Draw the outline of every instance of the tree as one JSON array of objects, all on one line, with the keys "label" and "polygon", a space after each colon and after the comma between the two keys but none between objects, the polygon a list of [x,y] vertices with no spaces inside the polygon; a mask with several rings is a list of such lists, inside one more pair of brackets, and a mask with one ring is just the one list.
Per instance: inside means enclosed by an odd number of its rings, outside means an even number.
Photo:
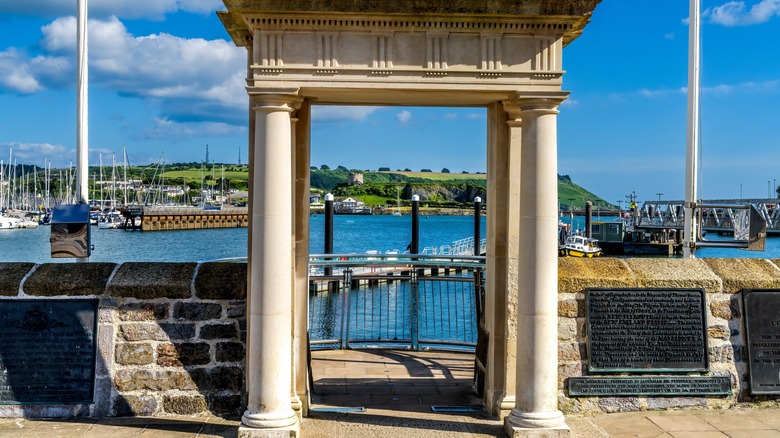
[{"label": "tree", "polygon": [[320,170],[326,171],[331,169],[330,168],[328,165],[324,164],[320,166]]},{"label": "tree", "polygon": [[404,172],[412,172],[412,170],[408,168],[406,168],[405,167]]},{"label": "tree", "polygon": [[349,172],[349,169],[341,165],[339,165],[336,170],[344,172]]},{"label": "tree", "polygon": [[432,170],[430,169],[421,169],[421,172],[432,172]]},{"label": "tree", "polygon": [[388,172],[392,170],[388,167],[379,167],[378,171],[381,172]]},{"label": "tree", "polygon": [[469,172],[464,170],[463,172],[462,170],[462,174],[469,174]]},{"label": "tree", "polygon": [[441,171],[441,173],[450,173],[450,170],[447,168],[443,168]]}]

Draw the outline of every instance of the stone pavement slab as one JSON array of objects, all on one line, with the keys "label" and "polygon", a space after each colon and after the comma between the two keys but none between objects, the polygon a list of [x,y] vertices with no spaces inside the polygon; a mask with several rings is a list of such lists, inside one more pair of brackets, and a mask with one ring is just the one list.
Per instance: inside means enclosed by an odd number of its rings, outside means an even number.
[{"label": "stone pavement slab", "polygon": [[[464,353],[389,351],[330,351],[313,353],[312,365],[315,388],[311,415],[303,419],[301,425],[302,438],[348,438],[352,437],[403,438],[440,438],[506,437],[501,420],[487,416],[471,385],[473,355]],[[648,411],[606,414],[567,414],[567,423],[572,431],[572,438],[643,438],[780,438],[780,405],[773,407],[721,410]],[[238,420],[213,417],[137,417],[133,418],[73,419],[0,419],[0,438],[226,438],[237,437]],[[471,408],[468,412],[443,413],[432,411],[431,406]],[[365,411],[344,413],[322,412],[323,408],[363,407]]]}]

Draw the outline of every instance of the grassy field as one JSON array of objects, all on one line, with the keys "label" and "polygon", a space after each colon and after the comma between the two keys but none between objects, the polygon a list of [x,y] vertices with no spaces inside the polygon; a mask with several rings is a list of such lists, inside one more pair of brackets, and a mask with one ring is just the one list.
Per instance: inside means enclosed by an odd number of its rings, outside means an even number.
[{"label": "grassy field", "polygon": [[[181,180],[181,178],[186,178],[186,181],[190,182],[194,181],[198,181],[207,176],[212,176],[211,170],[202,172],[199,170],[184,170],[166,171],[164,175],[166,179]],[[248,177],[248,172],[244,171],[224,171],[224,178],[235,181],[247,181]],[[215,181],[223,177],[221,170],[215,169],[213,175]]]},{"label": "grassy field", "polygon": [[422,178],[434,181],[446,181],[469,180],[482,180],[486,179],[486,174],[480,174],[443,173],[435,172],[405,172],[392,171],[388,172],[376,172],[378,173],[397,174],[412,178]]}]

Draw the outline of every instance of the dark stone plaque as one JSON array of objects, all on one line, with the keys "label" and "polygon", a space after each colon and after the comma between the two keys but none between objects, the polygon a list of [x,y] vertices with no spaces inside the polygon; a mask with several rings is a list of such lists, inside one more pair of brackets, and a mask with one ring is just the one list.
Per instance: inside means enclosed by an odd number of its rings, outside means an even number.
[{"label": "dark stone plaque", "polygon": [[702,372],[708,370],[707,340],[704,290],[698,289],[586,289],[587,320],[587,342],[590,372]]},{"label": "dark stone plaque", "polygon": [[780,394],[780,290],[743,290],[743,299],[745,310],[746,341],[748,354],[750,390],[752,394]]},{"label": "dark stone plaque", "polygon": [[89,403],[93,401],[96,349],[97,313],[98,299],[1,299],[0,304],[0,404],[34,404]]},{"label": "dark stone plaque", "polygon": [[731,381],[729,377],[690,377],[675,376],[671,377],[610,377],[606,378],[590,377],[573,377],[568,379],[569,396],[628,396],[639,395],[668,396],[672,397],[681,396],[726,395],[731,394]]}]

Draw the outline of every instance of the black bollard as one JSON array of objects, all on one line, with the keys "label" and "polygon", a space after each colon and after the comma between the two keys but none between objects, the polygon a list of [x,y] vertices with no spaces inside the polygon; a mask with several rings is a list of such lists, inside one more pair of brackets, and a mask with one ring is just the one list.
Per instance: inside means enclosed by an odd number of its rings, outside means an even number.
[{"label": "black bollard", "polygon": [[[325,209],[324,232],[324,254],[333,254],[333,230],[334,202],[334,198],[332,194],[329,193],[325,195]],[[323,270],[326,276],[332,275],[332,267],[327,267]]]},{"label": "black bollard", "polygon": [[592,238],[592,202],[588,200],[585,204],[585,236],[588,238]]},{"label": "black bollard", "polygon": [[419,254],[419,195],[412,195],[412,228],[411,245],[410,254]]},{"label": "black bollard", "polygon": [[475,256],[481,256],[481,247],[480,243],[481,239],[481,197],[475,197],[474,200],[474,247],[473,251]]}]

